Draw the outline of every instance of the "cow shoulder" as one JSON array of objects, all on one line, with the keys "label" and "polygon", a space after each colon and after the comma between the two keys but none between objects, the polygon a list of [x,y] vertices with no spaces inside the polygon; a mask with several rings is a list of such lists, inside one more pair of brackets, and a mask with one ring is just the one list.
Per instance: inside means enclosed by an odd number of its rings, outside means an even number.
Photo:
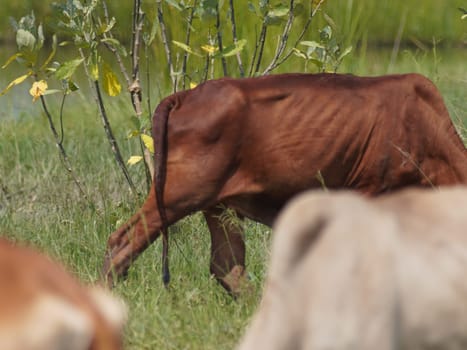
[{"label": "cow shoulder", "polygon": [[231,79],[221,79],[206,82],[189,91],[185,94],[181,95],[178,101],[174,106],[170,114],[169,121],[169,132],[172,137],[186,138],[191,136],[207,142],[216,142],[220,137],[226,133],[234,133],[242,127],[242,121],[247,114],[246,107],[247,109],[248,100],[246,93],[238,81]]}]

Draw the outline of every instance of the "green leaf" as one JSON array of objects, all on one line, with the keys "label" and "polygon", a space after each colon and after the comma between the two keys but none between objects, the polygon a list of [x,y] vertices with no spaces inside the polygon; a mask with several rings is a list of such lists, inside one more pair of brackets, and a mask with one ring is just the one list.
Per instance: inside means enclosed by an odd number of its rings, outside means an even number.
[{"label": "green leaf", "polygon": [[294,16],[298,17],[306,15],[305,14],[305,8],[303,4],[302,3],[298,3],[294,6],[293,11]]},{"label": "green leaf", "polygon": [[55,73],[57,79],[61,80],[65,80],[69,79],[73,75],[77,68],[81,65],[84,60],[85,59],[79,58],[77,59],[71,60],[66,62],[59,67]]},{"label": "green leaf", "polygon": [[29,50],[33,52],[36,41],[36,39],[32,33],[23,29],[18,29],[17,33],[16,34],[16,42],[19,49],[20,50],[24,49],[22,48],[26,48]]},{"label": "green leaf", "polygon": [[320,71],[322,71],[324,66],[324,63],[321,61],[317,59],[313,58],[312,58],[310,59],[309,60],[309,61],[316,65]]},{"label": "green leaf", "polygon": [[268,10],[268,6],[269,0],[260,0],[259,3],[259,11],[262,16],[264,16],[266,15]]},{"label": "green leaf", "polygon": [[130,119],[132,123],[136,129],[137,130],[141,130],[141,122],[140,118],[139,118],[135,116],[131,116]]},{"label": "green leaf", "polygon": [[168,3],[171,6],[175,8],[179,11],[182,11],[183,10],[181,6],[174,0],[165,0],[167,4]]},{"label": "green leaf", "polygon": [[268,11],[268,16],[275,17],[281,17],[286,16],[289,12],[289,8],[290,7],[280,4]]},{"label": "green leaf", "polygon": [[140,162],[141,160],[142,162],[143,157],[141,156],[132,156],[128,159],[127,164],[130,165],[134,165]]},{"label": "green leaf", "polygon": [[297,56],[302,58],[306,60],[308,57],[301,51],[295,48],[292,48],[293,53]]},{"label": "green leaf", "polygon": [[320,40],[323,41],[328,41],[331,39],[332,35],[332,28],[328,25],[326,25],[320,32]]},{"label": "green leaf", "polygon": [[116,22],[116,20],[113,16],[108,23],[107,22],[101,30],[101,34],[109,32],[114,26]]},{"label": "green leaf", "polygon": [[45,69],[50,62],[53,58],[55,56],[57,45],[57,38],[55,34],[54,34],[52,38],[53,38],[52,46],[52,50],[51,52],[41,67],[41,70]]},{"label": "green leaf", "polygon": [[158,27],[158,23],[155,17],[151,22],[152,22],[151,28],[149,33],[144,33],[143,35],[143,39],[146,45],[146,46],[150,46],[156,36]]},{"label": "green leaf", "polygon": [[306,46],[315,48],[319,47],[320,48],[324,48],[324,46],[320,44],[315,41],[300,41],[299,44]]},{"label": "green leaf", "polygon": [[37,31],[38,37],[38,44],[36,48],[37,49],[38,49],[42,48],[44,41],[45,40],[43,32],[43,28],[42,24],[39,24]]},{"label": "green leaf", "polygon": [[129,132],[127,136],[127,139],[131,139],[132,138],[140,135],[141,134],[140,131],[136,130],[133,130]]},{"label": "green leaf", "polygon": [[96,50],[94,50],[91,55],[90,58],[90,73],[91,77],[94,81],[98,81],[99,79],[99,63],[100,59],[98,54]]},{"label": "green leaf", "polygon": [[58,93],[63,93],[63,91],[58,89],[49,89],[51,90],[47,90],[42,93],[42,95],[48,95]]},{"label": "green leaf", "polygon": [[73,92],[79,90],[79,86],[74,83],[73,81],[69,80],[68,81],[67,89],[71,92]]},{"label": "green leaf", "polygon": [[248,10],[251,12],[256,14],[257,16],[258,14],[258,12],[255,7],[253,3],[249,1],[248,4]]},{"label": "green leaf", "polygon": [[181,48],[185,51],[189,53],[199,57],[203,57],[204,56],[195,51],[187,45],[183,43],[173,40],[172,39],[172,43],[177,46]]},{"label": "green leaf", "polygon": [[308,47],[308,48],[306,52],[307,57],[310,58],[311,55],[316,51],[324,50],[325,49],[324,46],[314,41],[302,41],[298,44],[303,45]]},{"label": "green leaf", "polygon": [[119,52],[119,54],[125,57],[127,56],[127,52],[125,48],[117,39],[111,38],[104,38],[100,40],[102,41],[101,42],[110,44],[112,46]]},{"label": "green leaf", "polygon": [[103,87],[105,92],[110,96],[117,96],[121,91],[121,84],[120,84],[116,75],[108,64],[104,62],[103,67]]},{"label": "green leaf", "polygon": [[17,78],[10,82],[6,88],[0,92],[0,96],[1,96],[8,92],[13,86],[18,85],[25,81],[28,77],[32,75],[32,72],[28,72],[28,73]]},{"label": "green leaf", "polygon": [[236,44],[225,47],[222,51],[215,54],[214,53],[213,57],[223,56],[221,57],[229,57],[235,55],[243,50],[248,40],[244,39],[240,39],[242,40],[238,40]]},{"label": "green leaf", "polygon": [[196,14],[201,20],[202,21],[208,25],[212,23],[210,23],[216,19],[218,8],[220,9],[222,6],[222,1],[216,0],[200,0],[197,7],[195,12]]},{"label": "green leaf", "polygon": [[339,54],[338,61],[340,61],[347,55],[352,51],[352,46],[347,47],[340,55]]},{"label": "green leaf", "polygon": [[154,145],[153,138],[150,136],[146,134],[141,134],[141,139],[143,142],[145,146],[150,152],[150,153],[154,154]]},{"label": "green leaf", "polygon": [[9,64],[18,58],[23,56],[23,53],[17,53],[15,54],[8,58],[8,59],[5,64],[1,67],[2,69],[6,68]]}]

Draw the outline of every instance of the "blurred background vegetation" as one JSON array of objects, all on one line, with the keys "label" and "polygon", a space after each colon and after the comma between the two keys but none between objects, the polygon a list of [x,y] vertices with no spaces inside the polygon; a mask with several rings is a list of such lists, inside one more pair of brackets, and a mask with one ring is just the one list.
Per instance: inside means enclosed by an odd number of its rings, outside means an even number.
[{"label": "blurred background vegetation", "polygon": [[[349,42],[356,43],[368,43],[368,45],[392,45],[396,33],[403,27],[402,42],[407,44],[418,45],[429,45],[434,38],[439,41],[439,45],[447,47],[457,47],[466,45],[467,37],[466,23],[460,20],[460,13],[458,8],[467,7],[466,0],[335,0],[326,2],[324,9],[339,26]],[[14,43],[14,33],[9,23],[9,16],[17,19],[33,10],[38,18],[44,18],[45,26],[51,26],[50,4],[55,1],[15,0],[17,1],[0,0],[0,42],[7,42]],[[131,22],[132,1],[108,1],[109,10],[116,17],[121,39],[128,39]],[[248,0],[235,0],[236,12],[242,15],[237,24],[241,32],[242,22],[249,20],[247,14]],[[177,23],[171,23],[169,10],[168,25],[172,31],[177,31]]]},{"label": "blurred background vegetation", "polygon": [[[32,81],[16,86],[0,99],[0,233],[14,240],[27,241],[61,261],[84,281],[95,281],[98,277],[108,235],[133,213],[144,198],[132,195],[114,160],[87,83],[84,70],[80,66],[75,77],[80,88],[68,97],[63,118],[63,144],[86,193],[87,199],[76,188],[63,166],[40,103],[33,103],[29,91]],[[117,285],[116,291],[130,306],[130,319],[126,335],[127,349],[231,349],[238,340],[258,302],[265,273],[269,246],[270,230],[251,221],[246,225],[247,261],[249,273],[255,288],[253,294],[234,302],[209,276],[209,237],[206,226],[200,215],[193,215],[171,227],[171,239],[175,240],[171,254],[173,279],[170,293],[166,293],[160,280],[160,240],[151,246],[132,266],[127,280]],[[352,51],[342,62],[337,71],[363,75],[378,75],[390,73],[418,72],[432,79],[440,90],[454,122],[466,140],[467,110],[467,19],[462,20],[460,8],[467,8],[467,0],[328,0],[314,19],[303,40],[319,40],[319,31],[326,23],[325,12],[335,25],[332,37],[337,37],[342,49],[352,45]],[[37,21],[44,23],[46,40],[44,51],[50,50],[52,34],[56,31],[49,0],[0,0],[0,65],[16,52],[15,32],[10,24],[10,17],[18,19],[34,11]],[[157,101],[172,92],[166,57],[158,28],[148,61],[141,55],[142,93],[152,97],[152,106],[144,106],[144,114],[149,117]],[[134,114],[125,86],[117,97],[104,96],[108,114],[125,160],[142,150],[136,139],[127,137],[134,131]],[[235,0],[238,38],[248,40],[241,54],[244,63],[250,61],[262,22],[249,9],[247,0]],[[119,1],[107,1],[111,17],[116,16],[115,34],[128,50],[130,43],[133,0]],[[169,39],[184,42],[186,27],[185,17],[165,0],[163,5]],[[196,20],[193,24],[195,31],[191,47],[202,53],[200,46],[208,43],[208,32],[213,24]],[[265,67],[274,53],[283,25],[270,27],[263,60]],[[12,80],[25,73],[22,64],[14,62],[0,72],[0,91]],[[293,55],[275,73],[288,71],[303,72],[305,66],[302,58]],[[206,58],[191,55],[188,72],[197,83]],[[290,34],[292,44],[304,22],[311,0],[301,0],[305,7],[302,16],[298,17]],[[141,193],[145,193],[144,173],[139,165],[128,168]],[[46,96],[55,121],[59,126],[60,95]],[[77,54],[71,45],[58,48],[56,59],[60,61],[75,58]],[[156,0],[142,2],[148,23],[154,23]],[[233,42],[228,20],[224,32],[227,46]],[[235,57],[228,57],[229,71],[237,76]],[[114,58],[106,56],[119,78],[124,83]],[[180,57],[185,52],[173,44],[173,52]],[[59,82],[49,79],[49,88],[60,88]],[[217,60],[216,77],[222,76]],[[227,0],[221,13],[226,16]],[[59,34],[58,42],[68,39]],[[257,6],[261,0],[249,0]],[[311,63],[308,71],[317,71]]]}]

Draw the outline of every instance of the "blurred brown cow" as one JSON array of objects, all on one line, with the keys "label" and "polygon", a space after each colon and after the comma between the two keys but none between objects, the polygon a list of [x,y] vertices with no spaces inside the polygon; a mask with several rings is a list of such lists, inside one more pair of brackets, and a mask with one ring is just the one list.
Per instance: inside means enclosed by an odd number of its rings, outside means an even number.
[{"label": "blurred brown cow", "polygon": [[271,350],[412,350],[433,349],[454,350],[467,349],[467,187],[454,187],[438,190],[411,189],[373,199],[365,198],[349,192],[337,193],[312,192],[301,195],[286,207],[276,223],[267,280],[261,304],[238,350],[266,349]]},{"label": "blurred brown cow", "polygon": [[0,349],[11,350],[115,350],[122,349],[122,329],[125,316],[125,309],[122,303],[97,287],[89,288],[84,287],[61,267],[44,256],[29,248],[15,246],[4,239],[0,238]]},{"label": "blurred brown cow", "polygon": [[[113,275],[125,275],[132,261],[171,224],[195,211],[203,210],[211,235],[211,271],[226,288],[235,292],[244,273],[245,247],[241,227],[218,220],[224,210],[219,205],[233,209],[240,218],[247,217],[270,226],[287,200],[299,192],[325,184],[328,188],[351,188],[370,195],[376,195],[410,185],[433,186],[467,183],[467,161],[466,150],[449,116],[440,94],[429,80],[417,74],[365,77],[331,74],[286,74],[244,79],[224,79],[209,81],[191,90],[177,93],[164,99],[156,109],[153,119],[153,137],[155,141],[156,176],[148,197],[139,211],[110,236],[104,270],[108,282],[112,285]],[[167,252],[167,235],[163,233],[164,253],[164,281],[168,283]]]}]

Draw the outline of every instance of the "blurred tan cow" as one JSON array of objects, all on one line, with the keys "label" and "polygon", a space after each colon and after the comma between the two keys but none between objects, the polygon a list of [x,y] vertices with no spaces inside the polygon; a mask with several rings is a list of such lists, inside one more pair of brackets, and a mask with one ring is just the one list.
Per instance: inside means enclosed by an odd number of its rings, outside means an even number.
[{"label": "blurred tan cow", "polygon": [[97,287],[89,288],[84,287],[61,267],[44,256],[29,248],[20,247],[0,238],[0,350],[107,350],[122,349],[122,329],[125,317],[125,309],[122,303]]},{"label": "blurred tan cow", "polygon": [[238,350],[296,350],[300,349],[327,350],[348,350],[441,349],[448,350],[467,349],[467,188],[454,187],[440,190],[407,190],[391,195],[370,199],[346,192],[338,193],[309,192],[292,201],[281,214],[276,224],[269,269],[263,297],[259,308]]}]

